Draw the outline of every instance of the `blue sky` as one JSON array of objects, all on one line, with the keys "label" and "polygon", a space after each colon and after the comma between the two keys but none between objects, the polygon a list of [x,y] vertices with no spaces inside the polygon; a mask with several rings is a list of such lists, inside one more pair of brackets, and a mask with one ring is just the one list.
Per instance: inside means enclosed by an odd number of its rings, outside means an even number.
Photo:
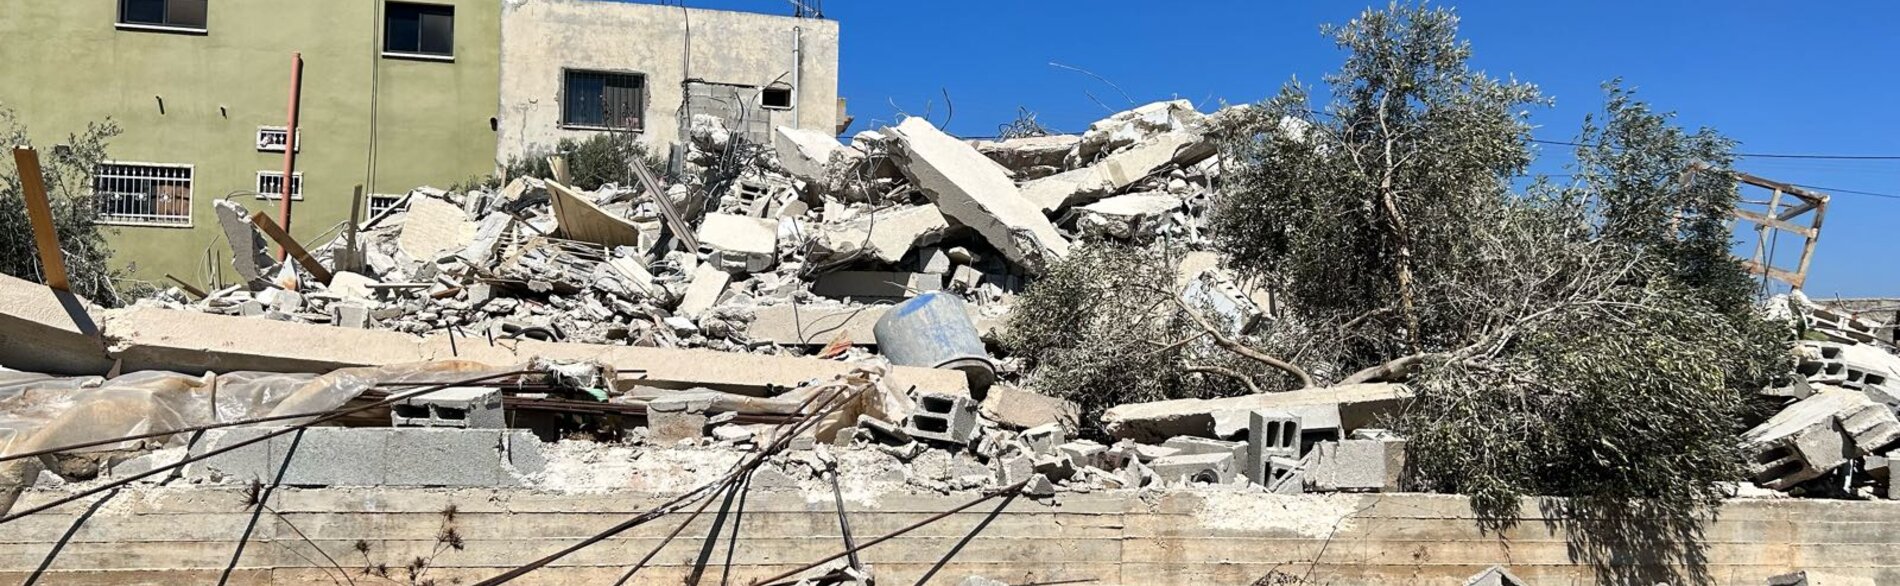
[{"label": "blue sky", "polygon": [[[842,23],[842,92],[860,129],[891,122],[899,111],[945,120],[944,92],[955,107],[948,130],[964,136],[992,135],[1023,106],[1038,113],[1041,122],[1061,131],[1079,131],[1114,109],[1141,102],[1180,97],[1211,110],[1222,102],[1257,102],[1292,76],[1313,85],[1342,58],[1317,27],[1348,20],[1368,4],[1350,2],[938,1],[832,0],[823,4],[827,16]],[[1539,139],[1573,139],[1583,115],[1601,108],[1601,83],[1619,77],[1659,110],[1676,111],[1685,126],[1712,126],[1741,142],[1740,152],[1900,156],[1900,108],[1894,108],[1900,45],[1891,26],[1900,20],[1900,3],[1860,1],[1791,3],[1750,0],[1710,3],[1604,1],[1585,2],[1438,2],[1458,9],[1478,69],[1538,84],[1557,106],[1534,113]],[[1900,295],[1900,199],[1835,192],[1806,290],[1812,297]],[[1861,161],[1754,157],[1737,164],[1743,170],[1785,182],[1900,195],[1900,160]],[[790,14],[784,0],[685,0],[688,6]],[[1570,157],[1568,147],[1544,146],[1536,170],[1556,174]],[[1115,83],[1121,91],[1083,74],[1049,65],[1053,62],[1084,68]],[[1783,238],[1781,259],[1795,251]]]}]

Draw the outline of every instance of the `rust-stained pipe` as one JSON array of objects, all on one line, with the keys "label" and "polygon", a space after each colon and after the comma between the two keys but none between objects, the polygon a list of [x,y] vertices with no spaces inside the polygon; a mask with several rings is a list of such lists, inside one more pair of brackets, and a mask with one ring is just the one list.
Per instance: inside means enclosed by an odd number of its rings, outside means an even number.
[{"label": "rust-stained pipe", "polygon": [[[286,136],[280,195],[279,213],[281,226],[287,234],[291,228],[291,203],[296,154],[298,147],[299,108],[303,65],[300,52],[293,52],[288,96]],[[280,245],[277,258],[280,263],[288,257],[288,250]]]}]

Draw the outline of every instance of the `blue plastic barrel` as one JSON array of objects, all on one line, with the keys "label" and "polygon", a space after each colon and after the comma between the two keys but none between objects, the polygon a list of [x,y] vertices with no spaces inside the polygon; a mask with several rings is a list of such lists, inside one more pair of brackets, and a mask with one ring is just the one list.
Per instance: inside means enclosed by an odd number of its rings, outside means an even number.
[{"label": "blue plastic barrel", "polygon": [[884,315],[874,326],[874,334],[881,354],[897,365],[962,370],[968,378],[972,391],[986,391],[996,378],[995,368],[962,300],[953,295],[933,291],[923,293],[898,305]]}]

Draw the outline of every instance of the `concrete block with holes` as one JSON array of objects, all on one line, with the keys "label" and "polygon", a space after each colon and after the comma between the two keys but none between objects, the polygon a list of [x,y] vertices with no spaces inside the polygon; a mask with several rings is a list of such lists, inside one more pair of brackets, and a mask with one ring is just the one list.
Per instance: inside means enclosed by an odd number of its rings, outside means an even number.
[{"label": "concrete block with holes", "polygon": [[1297,460],[1301,455],[1302,420],[1298,416],[1280,411],[1255,410],[1249,413],[1249,429],[1244,474],[1249,480],[1258,484],[1267,485],[1272,479],[1272,459],[1276,457]]},{"label": "concrete block with holes", "polygon": [[1236,476],[1236,463],[1233,454],[1217,452],[1203,454],[1170,456],[1157,459],[1150,464],[1150,468],[1161,482],[1168,483],[1177,482],[1218,484],[1226,484],[1233,481]]},{"label": "concrete block with holes", "polygon": [[961,445],[969,443],[973,439],[977,426],[977,404],[966,397],[940,393],[922,393],[918,395],[917,408],[905,429],[912,437]]},{"label": "concrete block with holes", "polygon": [[393,427],[425,427],[483,429],[500,429],[506,426],[500,389],[475,387],[454,387],[411,397],[392,405],[391,414]]}]

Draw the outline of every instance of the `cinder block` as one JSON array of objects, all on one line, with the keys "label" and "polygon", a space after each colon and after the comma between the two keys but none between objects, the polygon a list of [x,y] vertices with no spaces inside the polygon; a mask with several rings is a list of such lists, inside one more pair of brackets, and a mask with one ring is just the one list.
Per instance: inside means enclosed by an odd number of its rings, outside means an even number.
[{"label": "cinder block", "polygon": [[[272,460],[269,447],[270,441],[264,440],[202,460],[189,463],[184,468],[185,476],[192,479],[245,481],[252,480],[268,480],[276,472],[270,465]],[[232,446],[247,440],[260,438],[276,428],[233,427],[206,431],[199,441],[188,449],[189,457],[197,457],[214,450]]]},{"label": "cinder block", "polygon": [[506,427],[501,395],[499,389],[476,387],[456,387],[436,391],[405,399],[392,406],[392,425],[396,427],[436,427],[482,429],[500,429]]},{"label": "cinder block", "polygon": [[391,428],[310,427],[300,432],[292,432],[272,438],[269,442],[271,455],[269,481],[288,458],[290,466],[284,471],[283,484],[294,486],[376,486],[384,484],[386,446],[393,441]]},{"label": "cinder block", "polygon": [[1274,457],[1297,459],[1300,455],[1300,445],[1302,430],[1302,420],[1295,415],[1276,411],[1251,411],[1249,415],[1249,430],[1244,475],[1255,484],[1269,485],[1271,481],[1270,459]]},{"label": "cinder block", "polygon": [[977,417],[977,404],[965,397],[939,393],[922,393],[918,396],[917,409],[912,415],[905,431],[913,437],[961,445],[969,443],[976,429]]},{"label": "cinder block", "polygon": [[669,398],[664,398],[651,401],[647,404],[648,440],[659,445],[670,445],[685,440],[698,440],[703,438],[708,421],[705,404],[700,401]]},{"label": "cinder block", "polygon": [[1318,445],[1316,463],[1309,477],[1309,483],[1316,491],[1399,491],[1404,463],[1404,443],[1400,441],[1358,440],[1345,440],[1337,442],[1324,442]]},{"label": "cinder block", "polygon": [[1040,426],[1023,431],[1019,437],[1033,452],[1038,454],[1051,453],[1061,444],[1066,443],[1065,432],[1062,426],[1052,423]]},{"label": "cinder block", "polygon": [[1058,451],[1068,456],[1076,466],[1089,467],[1099,467],[1107,464],[1107,447],[1099,443],[1087,440],[1076,440],[1058,446]]},{"label": "cinder block", "polygon": [[498,486],[504,474],[502,470],[503,454],[500,430],[480,429],[399,428],[389,430],[385,454],[384,481],[389,486]]},{"label": "cinder block", "polygon": [[1220,452],[1203,454],[1170,456],[1153,461],[1150,466],[1161,482],[1184,481],[1198,483],[1225,484],[1231,482],[1236,476],[1234,455],[1230,452]]}]

